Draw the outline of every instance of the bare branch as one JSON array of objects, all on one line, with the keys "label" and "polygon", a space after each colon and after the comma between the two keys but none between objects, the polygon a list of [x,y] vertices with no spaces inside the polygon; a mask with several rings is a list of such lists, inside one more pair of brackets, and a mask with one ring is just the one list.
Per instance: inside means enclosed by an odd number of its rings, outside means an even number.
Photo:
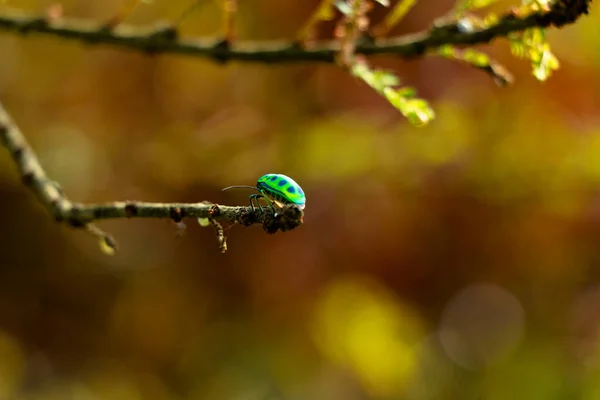
[{"label": "bare branch", "polygon": [[70,201],[64,195],[58,184],[48,179],[45,172],[42,168],[34,152],[17,126],[1,104],[0,107],[0,140],[5,148],[8,150],[18,169],[23,183],[31,189],[37,196],[39,200],[51,213],[55,218],[60,219],[67,214],[72,205]]},{"label": "bare branch", "polygon": [[[208,218],[219,226],[219,221],[237,223],[246,226],[254,224],[262,224],[265,231],[272,234],[279,230],[288,231],[302,225],[303,211],[292,205],[284,207],[274,213],[269,209],[263,212],[253,211],[250,207],[218,205],[210,202],[188,203],[152,203],[132,201],[116,202],[101,204],[84,204],[71,202],[56,183],[50,180],[40,164],[34,151],[28,143],[21,131],[0,103],[0,141],[9,152],[21,176],[23,183],[33,191],[42,205],[53,215],[57,222],[63,222],[75,228],[81,228],[99,239],[101,244],[116,251],[116,241],[109,235],[94,225],[94,221],[106,219],[129,218],[164,218],[179,222],[185,218]],[[221,250],[226,249],[225,237],[221,226],[221,231],[216,230]]]},{"label": "bare branch", "polygon": [[[44,16],[33,15],[2,9],[0,13],[0,30],[21,34],[34,33],[50,35],[67,39],[77,40],[87,44],[103,44],[156,54],[161,53],[174,53],[207,58],[219,61],[232,60],[246,62],[334,62],[336,53],[341,49],[338,41],[322,41],[309,48],[304,48],[295,41],[239,41],[231,44],[221,38],[217,39],[179,38],[177,29],[170,25],[139,28],[126,25],[120,25],[114,29],[104,24],[98,24],[91,21],[64,18],[50,21]],[[357,46],[355,52],[362,55],[391,54],[404,58],[421,56],[444,45],[464,46],[487,43],[496,38],[505,37],[510,33],[521,31],[534,27],[560,27],[574,22],[581,16],[588,13],[591,0],[556,0],[548,11],[539,11],[526,16],[519,16],[509,12],[499,17],[497,22],[486,27],[478,28],[465,32],[456,21],[447,21],[422,32],[386,39],[362,40]]]}]

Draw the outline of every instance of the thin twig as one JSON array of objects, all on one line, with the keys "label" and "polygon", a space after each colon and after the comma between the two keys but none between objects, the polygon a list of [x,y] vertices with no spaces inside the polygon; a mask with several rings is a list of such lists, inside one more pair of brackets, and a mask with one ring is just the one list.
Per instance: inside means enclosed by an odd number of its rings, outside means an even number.
[{"label": "thin twig", "polygon": [[216,232],[220,250],[224,254],[227,250],[227,245],[226,238],[223,227],[222,226],[219,222],[213,219],[210,219],[210,223],[215,227]]},{"label": "thin twig", "polygon": [[10,153],[18,169],[23,183],[31,189],[36,195],[41,204],[47,208],[57,221],[66,221],[73,227],[83,228],[98,239],[109,248],[116,250],[116,242],[110,235],[93,224],[91,219],[86,221],[72,218],[71,212],[73,205],[56,182],[49,179],[38,161],[35,153],[18,127],[0,103],[0,141]]},{"label": "thin twig", "polygon": [[499,86],[508,86],[514,82],[514,77],[508,70],[508,69],[492,58],[487,54],[470,49],[462,50],[457,49],[451,46],[445,46],[437,50],[436,54],[446,58],[464,63],[481,70],[491,76],[495,83]]},{"label": "thin twig", "polygon": [[486,73],[491,76],[493,80],[497,85],[502,87],[510,85],[514,82],[514,78],[508,69],[501,64],[494,60],[490,58],[487,64],[483,65],[478,65],[464,61],[468,64]]},{"label": "thin twig", "polygon": [[[250,207],[218,205],[210,202],[188,203],[155,203],[128,201],[99,204],[85,204],[71,202],[56,183],[48,178],[35,153],[16,124],[0,103],[0,142],[9,152],[25,185],[31,189],[41,203],[51,214],[57,222],[63,222],[75,228],[81,228],[99,239],[104,246],[116,251],[116,241],[108,234],[93,224],[96,220],[127,218],[162,218],[180,222],[185,218],[208,218],[212,221],[225,221],[244,225],[261,224],[267,233],[291,230],[302,224],[303,211],[294,206],[283,207],[274,214],[268,210],[263,212],[253,211]],[[222,238],[218,234],[221,250],[223,247]]]},{"label": "thin twig", "polygon": [[23,183],[31,189],[37,196],[40,202],[58,219],[63,216],[67,215],[72,205],[57,184],[49,179],[38,161],[36,156],[33,150],[26,140],[19,128],[1,104],[0,105],[0,139],[1,143],[9,152],[17,167]]},{"label": "thin twig", "polygon": [[[1,9],[0,14],[0,30],[21,34],[34,33],[50,35],[79,41],[89,44],[104,44],[151,53],[174,53],[209,58],[219,61],[233,60],[247,62],[333,62],[340,46],[338,41],[322,41],[309,48],[304,48],[294,41],[239,41],[223,45],[223,39],[178,38],[177,31],[172,25],[143,28],[121,25],[114,29],[89,21],[63,18],[57,21],[48,21],[46,17]],[[534,27],[563,26],[574,22],[581,16],[588,13],[591,0],[556,0],[548,12],[539,11],[524,17],[518,16],[511,12],[501,15],[495,24],[467,32],[460,31],[457,22],[447,22],[422,32],[386,39],[364,40],[357,45],[355,52],[362,55],[391,54],[404,58],[420,56],[443,45],[463,46],[487,43],[496,38]]]}]

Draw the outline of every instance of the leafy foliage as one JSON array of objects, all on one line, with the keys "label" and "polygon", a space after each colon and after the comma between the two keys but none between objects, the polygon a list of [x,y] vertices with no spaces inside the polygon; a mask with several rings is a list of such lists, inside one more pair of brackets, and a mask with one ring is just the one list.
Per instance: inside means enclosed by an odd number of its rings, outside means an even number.
[{"label": "leafy foliage", "polygon": [[359,61],[352,65],[351,71],[353,75],[361,79],[378,93],[383,96],[411,122],[414,126],[425,126],[435,117],[435,113],[426,100],[415,97],[416,93],[415,89],[411,87],[396,88],[401,83],[399,78],[391,72],[382,70],[373,70],[364,62]]},{"label": "leafy foliage", "polygon": [[503,86],[510,84],[513,80],[512,75],[502,66],[494,61],[485,53],[472,49],[466,49],[462,51],[453,46],[447,45],[439,49],[438,54],[446,58],[464,62],[469,64],[476,68],[483,70],[491,74],[498,85]]},{"label": "leafy foliage", "polygon": [[559,62],[550,49],[550,45],[545,39],[545,33],[543,28],[532,28],[520,34],[515,34],[510,37],[510,44],[512,53],[517,57],[530,59],[533,69],[532,73],[538,80],[543,81],[549,78],[553,71],[559,69]]}]

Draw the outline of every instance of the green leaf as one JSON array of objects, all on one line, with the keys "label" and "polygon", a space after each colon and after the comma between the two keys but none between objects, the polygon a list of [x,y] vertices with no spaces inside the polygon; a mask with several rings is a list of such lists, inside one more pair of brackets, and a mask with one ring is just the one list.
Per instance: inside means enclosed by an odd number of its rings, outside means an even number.
[{"label": "green leaf", "polygon": [[551,51],[549,43],[545,40],[545,32],[543,28],[533,28],[525,31],[519,36],[512,36],[510,44],[512,53],[516,56],[522,58],[527,58],[531,61],[532,69],[532,73],[537,80],[544,81],[551,77],[552,72],[559,69],[560,64],[558,60]]},{"label": "green leaf", "polygon": [[548,50],[544,51],[539,62],[537,63],[533,63],[533,74],[538,80],[543,81],[547,80],[549,78],[553,71],[559,69],[559,62],[557,58]]},{"label": "green leaf", "polygon": [[379,70],[375,70],[373,74],[375,81],[378,86],[382,88],[386,86],[395,86],[400,84],[400,80],[397,76],[392,73],[388,71]]},{"label": "green leaf", "polygon": [[421,127],[426,125],[436,116],[433,110],[425,100],[416,98],[405,98],[400,91],[389,88],[385,88],[383,94],[392,105],[396,108],[415,126]]},{"label": "green leaf", "polygon": [[414,125],[419,127],[424,126],[432,120],[435,116],[434,112],[426,101],[416,97],[416,90],[411,87],[406,87],[396,88],[400,83],[400,79],[391,72],[382,70],[371,70],[367,64],[362,62],[357,62],[351,66],[351,73],[355,76],[363,81],[381,95],[385,97],[387,101],[397,109]]},{"label": "green leaf", "polygon": [[399,95],[407,99],[410,99],[415,97],[417,92],[416,93],[416,89],[412,87],[404,87],[397,90],[397,91]]},{"label": "green leaf", "polygon": [[524,43],[518,40],[511,40],[510,45],[510,49],[512,54],[517,57],[520,58],[525,58],[526,50]]},{"label": "green leaf", "polygon": [[462,52],[450,45],[446,45],[438,50],[438,54],[444,57],[452,59],[466,62],[476,67],[480,68],[489,66],[491,61],[488,55],[482,52],[472,49],[467,49]]},{"label": "green leaf", "polygon": [[422,99],[411,99],[406,101],[401,111],[413,125],[418,126],[424,126],[428,124],[435,117],[435,113],[426,101]]},{"label": "green leaf", "polygon": [[396,90],[392,89],[394,88],[387,87],[381,92],[384,96],[393,106],[399,110],[403,110],[402,109],[404,105],[407,100]]},{"label": "green leaf", "polygon": [[391,72],[383,70],[370,70],[366,64],[362,63],[355,63],[352,67],[352,74],[366,82],[370,86],[379,92],[383,90],[385,86],[395,86],[400,84],[400,79]]},{"label": "green leaf", "polygon": [[468,49],[463,52],[463,59],[473,65],[479,67],[484,67],[490,65],[490,60],[488,56],[484,53],[472,49]]},{"label": "green leaf", "polygon": [[438,51],[439,54],[444,57],[450,58],[454,57],[455,51],[455,50],[454,46],[450,45],[444,45],[439,48]]}]

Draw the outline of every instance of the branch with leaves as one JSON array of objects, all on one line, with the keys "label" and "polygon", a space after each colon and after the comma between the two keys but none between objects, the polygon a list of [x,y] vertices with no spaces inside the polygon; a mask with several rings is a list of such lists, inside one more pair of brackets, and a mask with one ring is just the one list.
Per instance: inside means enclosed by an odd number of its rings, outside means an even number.
[{"label": "branch with leaves", "polygon": [[201,226],[214,226],[221,251],[225,252],[227,248],[223,223],[244,225],[261,224],[267,233],[273,234],[280,230],[284,232],[295,228],[302,224],[303,211],[295,206],[286,206],[274,212],[269,208],[262,210],[253,210],[249,207],[220,205],[209,202],[189,203],[152,203],[133,201],[114,202],[103,204],[87,204],[75,203],[69,200],[57,183],[48,178],[35,153],[16,124],[0,103],[0,141],[10,154],[17,168],[23,182],[37,197],[40,203],[47,209],[57,222],[65,223],[72,227],[83,229],[98,239],[102,249],[110,255],[117,250],[117,244],[113,237],[96,226],[93,222],[106,219],[131,218],[157,218],[170,219],[178,223],[187,218],[196,218]]},{"label": "branch with leaves", "polygon": [[[110,20],[100,23],[63,17],[61,5],[54,5],[43,15],[33,15],[0,7],[0,31],[24,35],[34,33],[83,42],[88,45],[105,45],[154,54],[170,53],[207,58],[222,62],[230,61],[275,63],[294,62],[311,62],[334,63],[382,96],[416,126],[426,125],[436,115],[425,99],[417,98],[415,88],[401,85],[401,79],[392,72],[371,68],[367,56],[386,54],[406,59],[427,55],[441,56],[471,65],[491,75],[498,85],[508,85],[514,80],[509,72],[485,53],[475,50],[471,46],[487,43],[498,38],[507,38],[514,55],[531,60],[534,77],[544,81],[560,65],[545,38],[545,28],[560,27],[575,22],[579,17],[588,13],[591,0],[523,0],[519,6],[501,15],[489,14],[482,17],[474,15],[473,11],[487,6],[495,0],[459,0],[450,16],[434,22],[428,30],[412,34],[388,38],[384,37],[404,18],[415,4],[417,0],[399,0],[393,8],[387,0],[323,0],[293,41],[242,41],[235,38],[236,0],[221,0],[223,7],[223,35],[219,38],[182,38],[177,26],[194,11],[199,2],[195,0],[174,23],[144,28],[133,27],[124,23],[128,16],[143,4],[143,0],[135,0],[132,7],[119,9]],[[201,226],[214,226],[221,251],[227,248],[223,223],[248,225],[261,224],[268,233],[294,229],[302,223],[303,211],[295,206],[286,206],[276,210],[256,211],[249,207],[233,207],[204,202],[190,204],[174,203],[148,203],[132,201],[90,205],[71,202],[56,183],[48,179],[34,152],[19,129],[4,108],[0,104],[0,139],[11,155],[25,184],[36,194],[40,202],[58,221],[85,230],[96,237],[107,252],[114,252],[117,246],[114,239],[95,225],[95,221],[110,218],[168,218],[179,223],[185,218],[197,218]],[[314,29],[322,21],[338,18],[330,40],[313,40]],[[376,6],[388,7],[390,11],[378,25],[371,26],[370,12]]]},{"label": "branch with leaves", "polygon": [[[123,23],[124,19],[143,2],[137,1],[132,9],[118,12],[115,17],[104,23],[67,18],[54,8],[44,15],[32,15],[4,8],[0,8],[0,30],[21,34],[39,34],[52,35],[63,39],[80,41],[88,45],[109,45],[152,54],[171,53],[208,58],[221,62],[231,61],[276,63],[293,62],[310,62],[337,63],[382,95],[416,126],[424,126],[436,115],[426,101],[415,97],[416,89],[398,86],[400,80],[394,73],[370,68],[364,57],[380,54],[387,54],[407,59],[427,55],[436,55],[466,63],[491,75],[498,85],[509,85],[513,80],[511,73],[484,53],[471,49],[463,52],[457,48],[487,43],[498,38],[508,39],[514,55],[531,60],[534,77],[545,81],[559,66],[558,59],[551,53],[549,44],[545,40],[544,29],[551,27],[560,27],[575,22],[579,17],[588,13],[591,0],[522,0],[521,4],[501,15],[490,14],[480,17],[472,13],[491,4],[495,0],[459,0],[450,15],[433,23],[431,28],[417,33],[389,38],[383,37],[403,19],[415,4],[417,0],[401,0],[392,8],[387,0],[323,0],[293,41],[253,41],[235,40],[234,25],[237,2],[233,0],[221,0],[223,5],[223,35],[219,38],[184,38],[180,36],[177,25],[195,9],[197,1],[174,23],[142,28],[133,27]],[[341,15],[333,40],[312,41],[312,33],[319,22],[333,19]],[[391,8],[382,22],[371,29],[368,12],[376,5]],[[350,37],[341,31],[358,22],[355,29],[346,29],[345,33],[354,32]],[[353,60],[348,59],[351,52]]]}]

